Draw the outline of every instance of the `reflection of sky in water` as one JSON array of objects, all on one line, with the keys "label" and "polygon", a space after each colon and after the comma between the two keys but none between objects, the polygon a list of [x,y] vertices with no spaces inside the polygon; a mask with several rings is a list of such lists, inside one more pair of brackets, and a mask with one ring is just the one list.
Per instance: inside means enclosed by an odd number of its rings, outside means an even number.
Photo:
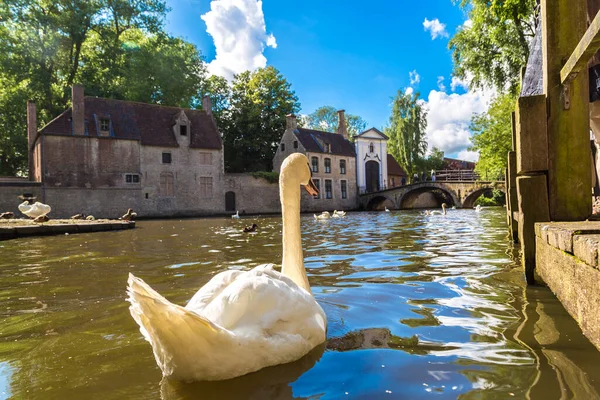
[{"label": "reflection of sky in water", "polygon": [[10,365],[6,362],[0,362],[0,399],[7,399],[11,396],[10,383],[11,377],[13,374],[13,370]]},{"label": "reflection of sky in water", "polygon": [[[140,221],[135,230],[8,241],[8,259],[0,259],[5,278],[0,281],[0,304],[10,318],[0,334],[0,352],[9,363],[0,364],[0,388],[21,399],[40,392],[36,398],[135,398],[173,400],[204,398],[242,399],[339,398],[421,398],[429,396],[451,399],[459,397],[524,398],[536,382],[551,397],[563,388],[547,383],[557,381],[556,370],[566,377],[573,376],[593,387],[600,386],[600,372],[594,373],[600,357],[551,295],[542,296],[543,306],[528,306],[522,274],[507,252],[505,209],[485,210],[478,214],[470,210],[449,210],[447,216],[422,216],[418,212],[350,213],[344,218],[316,222],[311,214],[302,217],[303,246],[307,270],[314,294],[328,316],[328,343],[309,357],[229,382],[191,385],[162,382],[150,346],[144,341],[126,309],[125,286],[128,271],[138,275],[169,300],[183,305],[215,274],[226,269],[247,269],[263,263],[281,263],[281,219],[276,217],[244,217],[239,220],[217,218],[197,220]],[[553,338],[552,357],[546,358],[532,338],[541,333]],[[554,330],[537,326],[540,309],[547,310],[543,318],[557,325]],[[256,221],[257,232],[245,235],[241,230]],[[537,287],[530,300],[549,290]]]}]

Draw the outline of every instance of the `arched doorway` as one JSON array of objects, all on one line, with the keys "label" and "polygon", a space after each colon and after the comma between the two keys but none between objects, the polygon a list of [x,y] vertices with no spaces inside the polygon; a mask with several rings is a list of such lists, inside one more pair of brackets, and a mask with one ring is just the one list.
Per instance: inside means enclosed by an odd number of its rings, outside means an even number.
[{"label": "arched doorway", "polygon": [[365,167],[365,174],[366,188],[367,192],[372,192],[380,190],[379,175],[379,163],[371,160],[366,162]]},{"label": "arched doorway", "polygon": [[235,194],[233,191],[227,191],[225,195],[225,203],[226,211],[236,211],[236,207]]}]

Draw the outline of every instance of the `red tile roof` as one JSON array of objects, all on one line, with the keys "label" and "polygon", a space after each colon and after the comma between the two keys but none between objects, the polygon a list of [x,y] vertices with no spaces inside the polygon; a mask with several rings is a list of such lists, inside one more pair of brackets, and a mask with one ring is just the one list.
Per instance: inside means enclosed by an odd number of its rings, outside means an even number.
[{"label": "red tile roof", "polygon": [[387,167],[388,175],[401,176],[407,176],[407,174],[403,169],[398,163],[392,155],[388,153],[387,156]]},{"label": "red tile roof", "polygon": [[[302,128],[298,128],[294,133],[304,147],[308,152],[312,152],[329,154],[342,155],[352,157],[356,156],[354,145],[346,139],[340,134]],[[324,146],[327,143],[331,145],[331,149],[330,153],[326,153]]]},{"label": "red tile roof", "polygon": [[[140,140],[142,145],[166,147],[179,147],[173,130],[173,126],[179,113],[183,110],[191,124],[189,131],[191,148],[222,149],[221,137],[213,118],[204,111],[118,100],[90,97],[84,97],[84,104],[86,135],[91,136],[97,136],[97,124],[100,118],[109,118],[112,125],[112,136],[118,139],[133,139]],[[71,116],[73,111],[69,108],[40,130],[40,134],[47,134],[72,135]]]}]

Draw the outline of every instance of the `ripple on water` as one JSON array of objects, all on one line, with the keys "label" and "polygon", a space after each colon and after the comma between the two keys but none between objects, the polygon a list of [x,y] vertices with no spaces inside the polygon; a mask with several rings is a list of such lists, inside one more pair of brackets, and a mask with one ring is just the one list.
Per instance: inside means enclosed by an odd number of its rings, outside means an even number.
[{"label": "ripple on water", "polygon": [[[0,288],[1,315],[5,318],[0,330],[0,396],[19,398],[135,398],[173,400],[201,398],[422,398],[429,395],[444,398],[552,398],[559,392],[582,398],[598,398],[600,357],[545,288],[526,289],[506,238],[505,209],[481,211],[450,210],[446,217],[427,218],[416,212],[371,213],[349,213],[346,218],[318,222],[309,214],[301,217],[306,268],[314,294],[328,316],[328,342],[300,361],[223,383],[179,384],[161,380],[150,346],[145,342],[131,318],[124,298],[127,274],[131,272],[147,281],[154,289],[176,304],[185,305],[198,289],[219,272],[231,269],[246,270],[260,264],[281,262],[281,218],[255,217],[246,221],[227,218],[173,221],[140,221],[134,230],[63,237],[32,238],[4,242]],[[241,234],[241,229],[254,221],[260,227],[256,235]],[[534,340],[539,336],[552,346],[542,346]]]}]

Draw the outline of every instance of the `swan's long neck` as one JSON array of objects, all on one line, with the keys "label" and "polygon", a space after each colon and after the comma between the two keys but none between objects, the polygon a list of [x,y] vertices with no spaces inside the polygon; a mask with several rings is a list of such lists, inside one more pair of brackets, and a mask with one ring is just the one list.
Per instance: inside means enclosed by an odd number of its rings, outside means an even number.
[{"label": "swan's long neck", "polygon": [[311,293],[310,287],[304,266],[301,237],[300,220],[300,184],[293,185],[285,184],[285,178],[280,181],[280,193],[282,209],[283,237],[282,241],[283,247],[282,273],[294,281],[299,286]]}]

